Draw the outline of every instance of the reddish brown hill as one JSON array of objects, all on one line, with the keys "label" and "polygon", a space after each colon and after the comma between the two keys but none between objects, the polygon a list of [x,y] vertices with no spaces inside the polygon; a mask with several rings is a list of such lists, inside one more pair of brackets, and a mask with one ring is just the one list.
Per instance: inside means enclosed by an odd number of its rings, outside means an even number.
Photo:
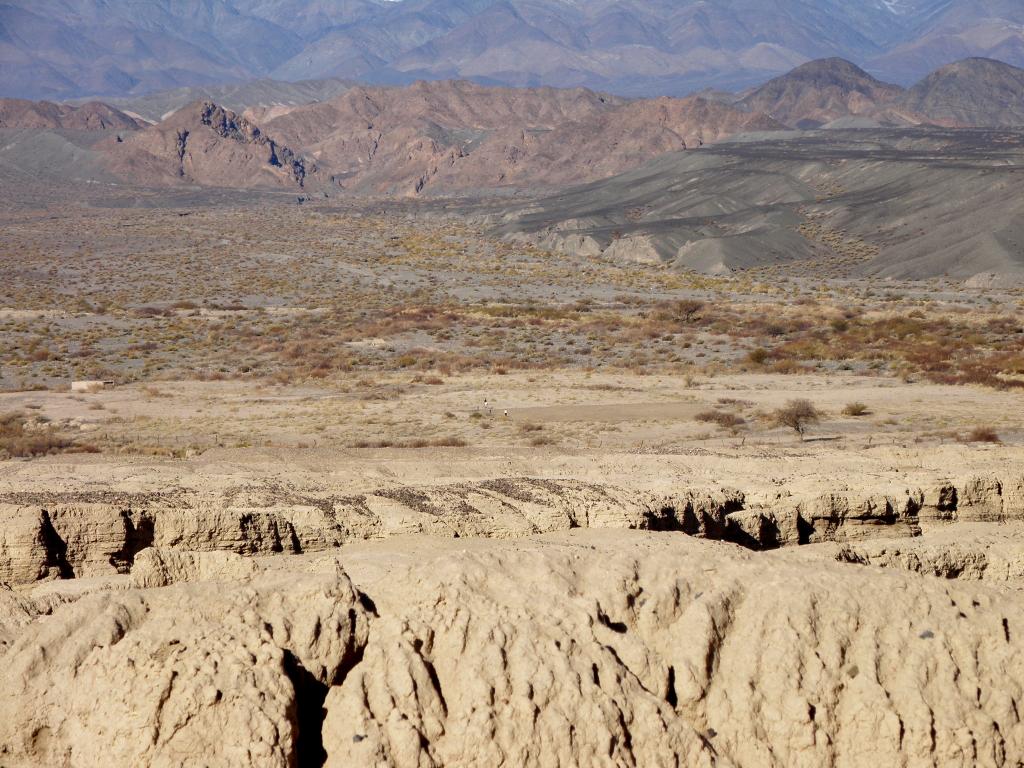
[{"label": "reddish brown hill", "polygon": [[184,181],[203,185],[242,188],[285,186],[302,187],[313,168],[289,148],[278,143],[249,120],[209,102],[199,101],[186,106],[159,124],[127,137],[122,141],[107,141],[103,148],[115,173],[138,183],[160,185]]},{"label": "reddish brown hill", "polygon": [[44,101],[38,102],[19,99],[0,99],[0,128],[23,129],[56,129],[100,131],[105,130],[134,130],[140,128],[143,124],[126,114],[108,105],[98,102],[90,102],[77,107]]},{"label": "reddish brown hill", "polygon": [[354,88],[330,101],[292,108],[253,109],[243,117],[207,101],[194,102],[158,124],[118,141],[111,139],[101,146],[113,172],[138,183],[162,185],[184,182],[226,187],[303,186],[371,193],[403,194],[438,193],[500,187],[552,187],[601,179],[628,170],[664,153],[700,146],[739,132],[782,129],[783,125],[761,114],[744,112],[726,104],[698,98],[630,101],[585,90],[487,88],[466,82],[426,82],[403,88]]},{"label": "reddish brown hill", "polygon": [[465,82],[417,83],[409,88],[356,88],[329,102],[298,108],[267,122],[268,130],[308,152],[340,185],[352,190],[409,194],[503,186],[563,185],[603,178],[635,166],[666,152],[695,147],[742,131],[780,129],[782,125],[762,115],[745,113],[730,106],[697,98],[629,101],[584,90],[486,88]]}]

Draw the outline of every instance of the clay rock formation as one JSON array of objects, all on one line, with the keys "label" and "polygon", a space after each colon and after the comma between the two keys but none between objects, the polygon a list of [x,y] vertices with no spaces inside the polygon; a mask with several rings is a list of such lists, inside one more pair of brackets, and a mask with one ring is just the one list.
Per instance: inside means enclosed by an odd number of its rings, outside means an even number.
[{"label": "clay rock formation", "polygon": [[[174,572],[199,573],[205,568],[197,553],[232,553],[242,556],[307,553],[332,550],[348,543],[411,534],[428,534],[446,537],[514,538],[579,528],[628,529],[681,532],[694,537],[729,541],[753,549],[880,538],[917,537],[924,523],[1024,521],[1024,477],[974,477],[956,481],[938,481],[923,488],[805,488],[772,492],[694,487],[672,492],[646,491],[571,480],[504,478],[447,485],[388,488],[357,495],[253,484],[216,492],[176,489],[153,495],[109,492],[0,495],[0,583],[25,584],[47,579],[135,574],[139,555],[150,547],[144,569],[166,570],[171,576],[154,576],[154,584],[178,580]],[[194,560],[179,563],[183,552]]]},{"label": "clay rock formation", "polygon": [[92,595],[26,625],[3,655],[2,684],[4,696],[0,698],[0,762],[6,766],[65,765],[69,766],[144,765],[293,766],[304,758],[314,765],[319,753],[319,707],[325,692],[357,661],[367,638],[367,619],[354,589],[343,573],[328,576],[264,577],[242,584],[198,584]]},{"label": "clay rock formation", "polygon": [[[369,590],[377,609],[360,623],[361,603],[342,580],[257,581],[229,588],[193,585],[86,598],[22,631],[3,674],[33,683],[13,688],[21,705],[4,734],[10,759],[67,759],[71,765],[92,765],[101,753],[118,764],[165,764],[177,748],[220,764],[289,765],[303,748],[322,749],[329,765],[464,765],[614,762],[641,765],[855,765],[870,758],[889,765],[906,758],[934,765],[997,765],[1021,755],[1021,735],[1012,711],[1022,696],[1020,651],[1006,636],[1023,619],[1019,603],[999,594],[949,590],[832,566],[772,565],[693,539],[643,537],[613,544],[595,532],[571,544],[442,557],[437,563],[403,568]],[[321,738],[316,720],[299,719],[301,685],[289,652],[314,681],[313,702],[327,710]],[[107,693],[101,707],[86,707],[70,683]],[[172,675],[193,657],[220,660],[189,675]],[[219,729],[226,727],[251,749],[232,755]],[[31,664],[43,647],[54,673]],[[142,738],[124,738],[134,723],[143,724]]]},{"label": "clay rock formation", "polygon": [[132,585],[139,588],[163,587],[178,583],[218,580],[242,580],[255,574],[258,568],[254,560],[231,552],[194,552],[168,549],[148,548],[143,550],[136,556],[131,572]]},{"label": "clay rock formation", "polygon": [[[420,532],[454,538],[470,536],[508,538],[582,527],[664,529],[720,538],[726,526],[724,515],[742,506],[742,495],[735,491],[689,490],[675,494],[647,494],[596,484],[517,477],[445,486],[404,487],[355,496],[303,493],[271,486],[235,487],[221,494],[178,491],[161,494],[75,493],[47,495],[13,494],[0,509],[0,581],[21,584],[44,579],[134,573],[136,557],[147,548],[188,553],[223,552],[244,555],[299,554],[333,549],[349,542]],[[161,555],[149,551],[145,568],[194,569],[195,565],[155,562]]]},{"label": "clay rock formation", "polygon": [[219,567],[237,560],[183,556],[169,569],[167,553],[141,552],[136,563],[165,563],[150,570],[200,581],[95,593],[44,610],[32,599],[0,587],[0,764],[14,768],[41,765],[393,766],[590,765],[779,767],[889,765],[1004,766],[1024,760],[1024,652],[1016,637],[1024,630],[1024,606],[1017,591],[974,583],[939,581],[810,556],[765,555],[676,533],[578,530],[460,550],[457,544],[411,559],[401,543],[375,552],[373,570],[356,587],[338,567],[319,574],[297,567],[241,576]]},{"label": "clay rock formation", "polygon": [[208,101],[198,101],[184,107],[160,123],[118,141],[108,141],[102,146],[112,170],[128,180],[149,184],[177,184],[183,181],[210,186],[249,188],[265,186],[302,188],[310,175],[316,174],[316,167],[291,149],[280,144],[249,120]]},{"label": "clay rock formation", "polygon": [[452,556],[396,573],[368,591],[378,608],[362,663],[327,694],[324,740],[329,766],[576,765],[862,766],[867,765],[995,766],[1013,764],[1024,756],[1024,729],[1017,716],[1024,691],[1024,657],[1015,638],[1024,619],[1024,608],[1017,596],[825,562],[798,565],[740,556],[723,545],[654,534],[619,535],[614,545],[598,531],[577,533],[571,544]]},{"label": "clay rock formation", "polygon": [[995,582],[1024,582],[1024,530],[1018,522],[1009,525],[959,524],[930,531],[922,539],[904,540],[876,540],[842,545],[834,555],[838,561],[843,562],[897,569],[939,578],[990,581]]}]

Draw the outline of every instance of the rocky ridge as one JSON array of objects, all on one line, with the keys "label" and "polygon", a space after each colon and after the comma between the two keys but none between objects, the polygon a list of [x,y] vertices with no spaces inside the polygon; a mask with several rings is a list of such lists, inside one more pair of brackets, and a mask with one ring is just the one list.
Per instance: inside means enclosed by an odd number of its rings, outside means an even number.
[{"label": "rocky ridge", "polygon": [[145,184],[164,185],[186,183],[235,188],[274,187],[303,188],[308,176],[316,173],[316,166],[290,148],[281,144],[248,119],[208,101],[199,101],[186,106],[158,124],[116,141],[108,140],[101,147],[111,170],[121,176]]},{"label": "rocky ridge", "polygon": [[142,128],[144,123],[104,103],[90,102],[78,106],[74,106],[43,101],[39,102],[17,99],[0,98],[0,129],[24,129],[106,131],[110,130],[133,131]]}]

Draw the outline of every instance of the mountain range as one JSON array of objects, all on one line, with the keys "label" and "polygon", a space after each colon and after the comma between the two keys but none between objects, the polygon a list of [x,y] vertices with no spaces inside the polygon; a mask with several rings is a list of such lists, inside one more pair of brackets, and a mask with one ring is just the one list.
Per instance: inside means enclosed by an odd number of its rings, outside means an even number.
[{"label": "mountain range", "polygon": [[[835,58],[810,62],[747,92],[674,98],[632,99],[584,89],[506,88],[461,81],[421,81],[405,87],[352,85],[336,81],[312,81],[293,85],[264,81],[248,85],[197,90],[224,94],[237,105],[234,110],[205,97],[180,106],[177,101],[197,94],[192,88],[120,101],[125,111],[100,102],[73,105],[10,99],[0,100],[0,128],[13,133],[0,160],[30,176],[38,172],[82,178],[81,165],[102,170],[102,177],[146,187],[185,185],[242,189],[261,188],[399,195],[463,192],[496,188],[551,189],[609,178],[674,151],[695,149],[737,135],[819,128],[946,127],[1019,127],[1024,125],[1024,70],[987,59],[968,59],[939,69],[908,90],[879,80],[850,62]],[[138,112],[160,111],[171,104],[170,112],[149,123]],[[72,165],[65,168],[53,158],[63,157]]]},{"label": "mountain range", "polygon": [[[784,126],[766,116],[702,98],[631,100],[582,89],[515,89],[481,86],[465,81],[422,81],[409,87],[353,87],[334,99],[291,108],[278,105],[248,108],[242,115],[203,99],[186,105],[158,123],[137,131],[135,123],[88,142],[90,158],[114,176],[141,186],[194,185],[243,188],[263,187],[398,195],[505,187],[552,187],[609,177],[665,153],[697,147],[737,133],[781,130]],[[38,140],[37,132],[19,135],[25,146]],[[76,142],[77,137],[65,131],[64,139]],[[108,107],[128,122],[133,119]]]},{"label": "mountain range", "polygon": [[875,78],[906,85],[941,66],[966,57],[982,56],[1024,66],[1024,4],[1016,0],[716,0],[365,0],[49,0],[0,0],[0,95],[56,99],[83,96],[140,94],[162,89],[269,78],[288,81],[331,78],[398,84],[420,79],[470,79],[480,83],[521,86],[589,87],[624,95],[682,95],[708,86],[744,88],[810,60],[840,56],[861,62]]},{"label": "mountain range", "polygon": [[829,59],[810,62],[743,94],[737,99],[719,97],[746,110],[764,113],[790,127],[808,129],[836,123],[833,127],[871,127],[875,125],[901,126],[927,124],[951,127],[1018,127],[1024,125],[1024,70],[995,60],[980,58],[970,58],[941,67],[908,89],[878,80],[851,62],[840,59]]}]

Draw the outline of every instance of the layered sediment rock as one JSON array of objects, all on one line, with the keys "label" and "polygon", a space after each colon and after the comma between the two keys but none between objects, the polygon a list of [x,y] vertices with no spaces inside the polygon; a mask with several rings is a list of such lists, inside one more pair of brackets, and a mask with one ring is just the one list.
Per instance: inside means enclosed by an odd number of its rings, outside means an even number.
[{"label": "layered sediment rock", "polygon": [[1024,478],[986,478],[937,482],[923,489],[878,488],[777,491],[770,496],[727,489],[689,489],[674,493],[653,493],[578,481],[507,478],[450,485],[390,488],[355,496],[255,485],[214,493],[180,490],[153,495],[109,493],[3,494],[0,503],[0,582],[19,584],[43,579],[121,574],[131,572],[136,554],[147,547],[195,552],[220,551],[243,555],[292,554],[329,550],[350,542],[416,533],[455,537],[509,538],[577,528],[639,529],[682,532],[696,537],[730,541],[754,549],[838,541],[918,536],[922,524],[1024,520]]},{"label": "layered sediment rock", "polygon": [[1015,765],[1024,758],[1024,658],[1017,635],[1024,630],[1024,607],[1016,591],[816,560],[762,556],[692,537],[643,532],[589,530],[550,535],[531,546],[510,542],[410,559],[399,544],[375,552],[375,567],[391,564],[354,588],[346,575],[329,567],[323,574],[279,570],[240,577],[213,566],[219,553],[205,553],[180,572],[195,583],[88,595],[45,616],[31,602],[0,589],[7,645],[0,645],[0,763],[15,768],[32,765],[411,766],[671,765],[743,767],[901,765],[959,767]]},{"label": "layered sediment rock", "polygon": [[897,569],[945,579],[981,580],[996,582],[1024,582],[1024,524],[1012,523],[995,526],[976,523],[966,523],[932,532],[922,539],[904,540],[876,540],[843,545],[836,551],[836,560],[843,562]]},{"label": "layered sediment rock", "polygon": [[[1024,661],[1013,638],[1023,617],[1020,601],[959,588],[825,565],[784,566],[733,554],[721,546],[675,537],[654,544],[649,535],[633,548],[589,553],[573,548],[454,557],[388,580],[395,585],[417,584],[416,593],[401,595],[407,610],[389,615],[400,604],[396,593],[372,594],[380,608],[363,661],[327,698],[324,740],[330,766],[365,764],[410,765],[578,764],[790,766],[901,764],[968,766],[1012,764],[1024,751],[1024,731],[1017,716],[1024,680]],[[599,533],[580,534],[585,543]]]},{"label": "layered sediment rock", "polygon": [[263,577],[236,585],[182,585],[159,590],[120,591],[91,595],[22,627],[2,657],[0,712],[0,764],[7,766],[124,766],[143,765],[294,766],[298,758],[316,759],[319,749],[319,707],[328,686],[338,681],[359,658],[366,641],[367,620],[354,589],[343,573],[323,576]]}]

